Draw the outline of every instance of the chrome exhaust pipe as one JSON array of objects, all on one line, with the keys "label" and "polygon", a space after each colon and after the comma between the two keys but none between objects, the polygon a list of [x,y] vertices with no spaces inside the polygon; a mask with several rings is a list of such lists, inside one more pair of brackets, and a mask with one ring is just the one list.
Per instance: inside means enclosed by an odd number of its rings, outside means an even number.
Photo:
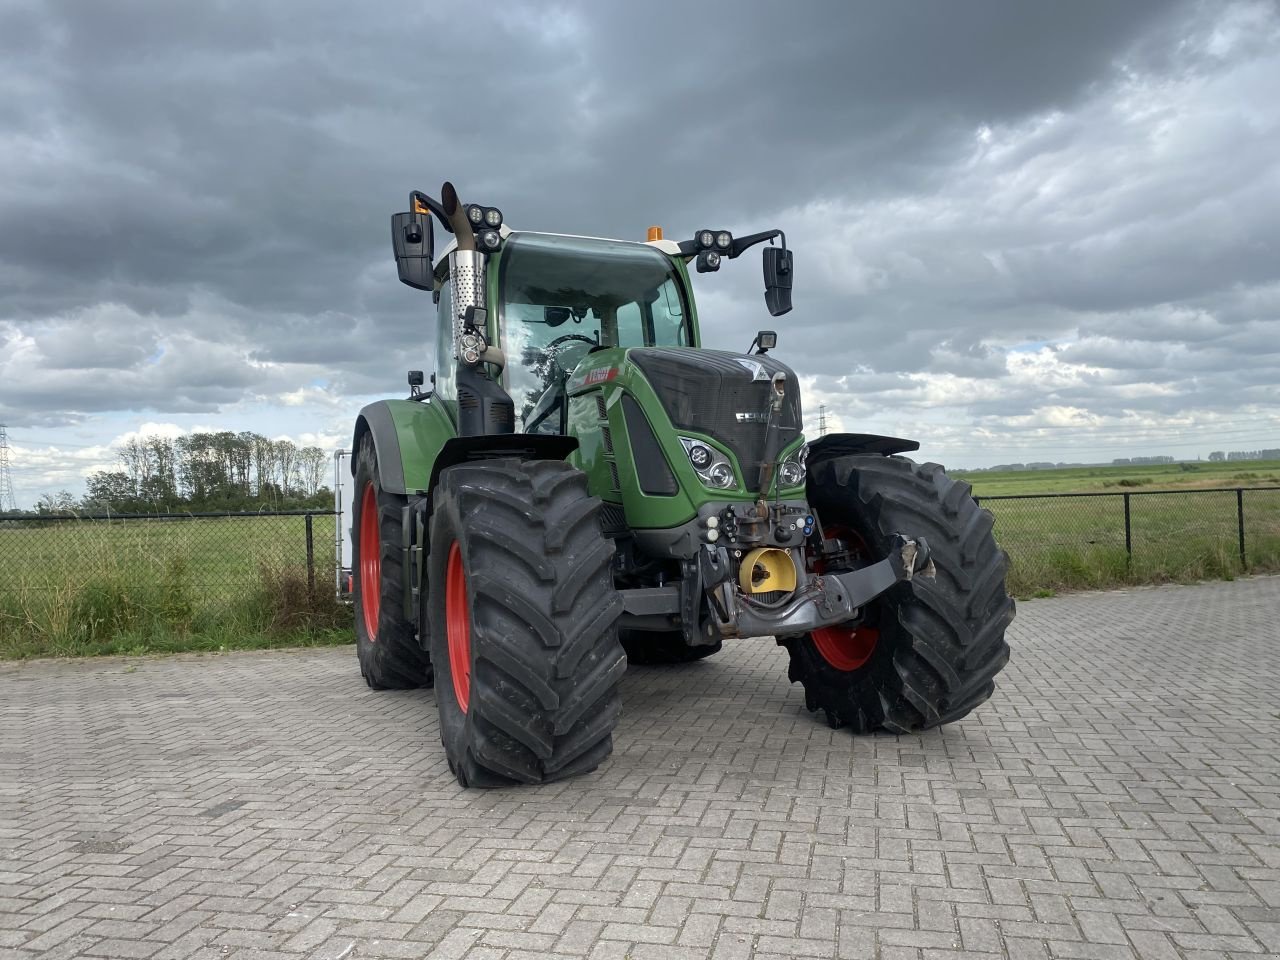
[{"label": "chrome exhaust pipe", "polygon": [[461,356],[460,342],[464,332],[464,317],[468,307],[485,308],[485,257],[476,248],[474,232],[452,183],[445,181],[441,191],[441,201],[457,241],[456,249],[450,254],[449,279],[453,316],[453,343],[455,361]]}]

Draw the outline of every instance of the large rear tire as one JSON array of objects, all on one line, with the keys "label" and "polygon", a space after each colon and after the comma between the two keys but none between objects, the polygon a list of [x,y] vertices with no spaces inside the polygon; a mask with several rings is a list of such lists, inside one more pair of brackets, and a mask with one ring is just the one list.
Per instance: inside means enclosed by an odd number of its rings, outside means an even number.
[{"label": "large rear tire", "polygon": [[684,642],[683,633],[676,631],[646,631],[623,629],[620,633],[621,644],[626,653],[629,665],[659,665],[682,664],[699,661],[720,652],[722,645],[718,640],[714,645],[691,646]]},{"label": "large rear tire", "polygon": [[602,534],[599,518],[600,501],[588,494],[585,474],[563,462],[498,459],[449,467],[440,474],[431,518],[428,610],[441,734],[450,767],[463,787],[489,787],[553,781],[593,770],[609,755],[621,705],[618,688],[627,663],[616,630],[623,602],[612,581],[613,542]]},{"label": "large rear tire", "polygon": [[907,458],[858,455],[838,457],[816,465],[811,472],[807,494],[827,537],[836,531],[873,563],[886,556],[894,533],[927,539],[937,575],[899,583],[868,605],[860,622],[778,639],[790,654],[789,679],[803,685],[808,709],[824,712],[830,725],[865,732],[880,728],[899,733],[919,731],[962,718],[992,695],[995,677],[1010,657],[1004,634],[1015,612],[1005,587],[1007,557],[992,536],[993,516],[974,502],[968,484],[950,478],[938,464],[917,464]]},{"label": "large rear tire", "polygon": [[373,690],[408,689],[431,685],[432,673],[429,657],[417,638],[415,626],[403,617],[403,600],[406,574],[401,547],[402,512],[408,498],[383,490],[373,440],[366,434],[357,453],[352,524],[353,566],[353,592],[358,657],[363,678]]}]

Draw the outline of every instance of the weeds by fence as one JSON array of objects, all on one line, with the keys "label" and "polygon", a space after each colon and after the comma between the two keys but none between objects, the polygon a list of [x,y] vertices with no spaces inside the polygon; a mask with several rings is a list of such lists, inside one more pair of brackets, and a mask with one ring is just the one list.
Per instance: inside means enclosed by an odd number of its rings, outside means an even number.
[{"label": "weeds by fence", "polygon": [[216,646],[268,645],[271,638],[299,642],[349,621],[349,612],[333,598],[334,564],[332,557],[335,518],[332,513],[299,511],[231,514],[47,516],[0,519],[0,550],[7,571],[0,583],[0,656]]},{"label": "weeds by fence", "polygon": [[[350,610],[334,598],[335,566],[332,554],[337,518],[332,512],[302,511],[243,514],[0,517],[0,553],[7,573],[0,580],[0,658],[31,655],[267,645],[326,636],[335,641],[350,638]],[[1227,577],[1252,570],[1280,570],[1280,487],[982,496],[979,503],[994,514],[996,538],[1011,557],[1010,591],[1022,597],[1058,590]]]}]

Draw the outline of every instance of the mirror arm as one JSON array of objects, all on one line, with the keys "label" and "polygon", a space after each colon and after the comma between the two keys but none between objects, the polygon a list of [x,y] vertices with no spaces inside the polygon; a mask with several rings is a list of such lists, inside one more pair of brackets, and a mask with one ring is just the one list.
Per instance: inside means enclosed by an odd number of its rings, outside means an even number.
[{"label": "mirror arm", "polygon": [[778,228],[734,239],[728,254],[729,259],[735,259],[751,247],[764,241],[780,237],[782,249],[786,250],[786,241],[784,232]]},{"label": "mirror arm", "polygon": [[453,233],[453,228],[443,206],[440,202],[420,191],[413,190],[410,194],[410,211],[418,213],[428,212],[435,214],[443,227],[448,233]]}]

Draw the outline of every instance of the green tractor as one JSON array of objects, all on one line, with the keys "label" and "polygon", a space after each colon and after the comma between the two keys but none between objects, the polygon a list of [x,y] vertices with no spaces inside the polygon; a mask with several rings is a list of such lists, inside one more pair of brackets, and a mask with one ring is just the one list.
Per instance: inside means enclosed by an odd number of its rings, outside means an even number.
[{"label": "green tractor", "polygon": [[[747,355],[703,348],[688,267],[707,274],[762,243],[767,310],[775,317],[790,311],[793,258],[779,229],[740,237],[710,229],[677,244],[652,227],[644,243],[509,230],[497,207],[462,203],[448,182],[437,200],[415,190],[408,211],[391,217],[399,279],[432,295],[437,311],[435,376],[410,371],[408,398],[378,401],[361,410],[354,429],[353,585],[358,655],[363,677],[375,690],[435,685],[441,735],[450,767],[463,787],[548,782],[592,770],[608,757],[620,711],[619,685],[627,665],[694,662],[744,639],[773,636],[790,654],[789,678],[803,687],[807,708],[856,731],[919,731],[961,718],[987,699],[1009,652],[1004,636],[1015,609],[1004,587],[1007,558],[993,540],[991,515],[937,465],[904,458],[917,442],[875,435],[836,434],[805,441],[797,375],[770,353],[777,335],[761,330]],[[438,255],[433,236],[436,222],[453,237]]]}]

